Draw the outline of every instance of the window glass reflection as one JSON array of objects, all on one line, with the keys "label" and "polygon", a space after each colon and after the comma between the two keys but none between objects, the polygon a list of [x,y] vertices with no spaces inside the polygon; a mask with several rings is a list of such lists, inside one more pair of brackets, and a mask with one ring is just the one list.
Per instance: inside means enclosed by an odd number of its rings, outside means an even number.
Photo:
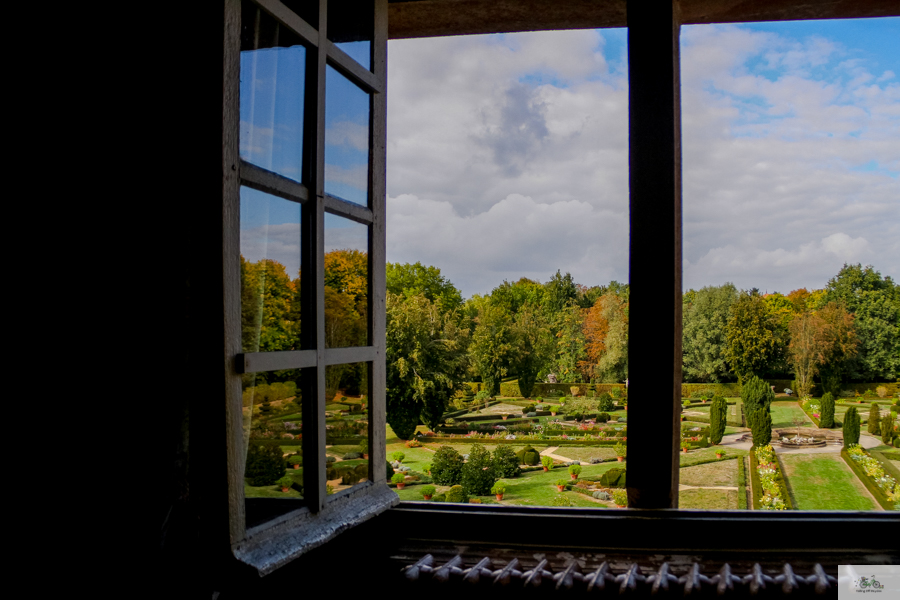
[{"label": "window glass reflection", "polygon": [[368,205],[369,114],[369,95],[352,83],[329,65],[326,75],[325,188],[327,193],[361,205]]},{"label": "window glass reflection", "polygon": [[368,433],[368,374],[367,363],[359,363],[329,365],[326,370],[326,476],[329,492],[336,492],[368,481],[369,473],[368,461],[370,452]]},{"label": "window glass reflection", "polygon": [[329,348],[367,345],[368,299],[368,227],[334,215],[325,214],[325,254],[324,259],[325,283],[325,344]]},{"label": "window glass reflection", "polygon": [[243,9],[240,99],[240,154],[243,160],[301,182],[304,94],[304,81],[306,52],[298,37],[250,3],[245,3]]},{"label": "window glass reflection", "polygon": [[371,69],[371,44],[374,28],[374,8],[371,0],[331,0],[328,4],[328,38],[339,48],[367,69]]}]

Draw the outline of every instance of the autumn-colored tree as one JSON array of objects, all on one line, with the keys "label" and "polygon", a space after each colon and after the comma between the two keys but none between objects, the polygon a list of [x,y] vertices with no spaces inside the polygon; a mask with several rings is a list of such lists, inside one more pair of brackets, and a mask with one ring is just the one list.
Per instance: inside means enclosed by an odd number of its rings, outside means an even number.
[{"label": "autumn-colored tree", "polygon": [[606,294],[598,299],[594,306],[584,312],[583,333],[585,341],[586,360],[581,361],[581,367],[591,380],[603,382],[617,382],[627,379],[628,302],[616,294]]},{"label": "autumn-colored tree", "polygon": [[843,303],[831,301],[819,308],[818,315],[826,324],[826,348],[824,360],[820,369],[823,390],[837,396],[840,392],[843,380],[858,353],[859,341],[856,329],[857,324],[856,320],[845,308]]},{"label": "autumn-colored tree", "polygon": [[790,329],[791,341],[789,347],[790,360],[794,368],[797,385],[797,392],[800,397],[810,396],[813,388],[813,378],[817,375],[819,368],[826,360],[828,353],[828,325],[825,320],[815,313],[807,312],[794,317],[790,323]]},{"label": "autumn-colored tree", "polygon": [[762,297],[756,292],[744,292],[731,306],[730,315],[726,329],[726,341],[725,356],[741,384],[754,375],[759,376],[764,374],[776,351],[775,324],[767,309]]}]

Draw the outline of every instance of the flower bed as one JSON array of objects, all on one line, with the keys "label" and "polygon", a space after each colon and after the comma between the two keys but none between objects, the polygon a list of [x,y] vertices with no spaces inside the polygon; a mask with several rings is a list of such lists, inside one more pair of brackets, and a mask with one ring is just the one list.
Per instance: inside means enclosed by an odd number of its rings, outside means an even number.
[{"label": "flower bed", "polygon": [[872,456],[856,443],[847,448],[842,449],[841,454],[845,461],[875,498],[881,506],[887,510],[900,510],[900,485],[895,478],[885,471],[884,465]]},{"label": "flower bed", "polygon": [[755,509],[764,510],[784,510],[793,508],[785,486],[783,478],[772,446],[768,445],[756,448],[750,453],[751,465],[751,486],[753,493],[753,504]]}]

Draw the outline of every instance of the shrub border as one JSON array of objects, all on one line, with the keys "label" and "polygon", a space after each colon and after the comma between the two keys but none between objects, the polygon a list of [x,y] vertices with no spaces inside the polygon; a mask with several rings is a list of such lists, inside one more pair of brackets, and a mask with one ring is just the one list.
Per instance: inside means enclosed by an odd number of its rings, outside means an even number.
[{"label": "shrub border", "polygon": [[758,463],[755,456],[754,447],[751,447],[749,456],[750,460],[750,475],[751,485],[752,507],[753,510],[761,510],[761,505],[762,491],[758,473],[757,471]]},{"label": "shrub border", "polygon": [[748,508],[747,503],[746,472],[743,457],[734,457],[740,459],[738,463],[738,510],[745,510]]},{"label": "shrub border", "polygon": [[841,448],[841,455],[844,460],[849,466],[854,473],[881,506],[886,510],[892,511],[895,510],[894,505],[888,498],[884,492],[849,455],[846,448]]}]

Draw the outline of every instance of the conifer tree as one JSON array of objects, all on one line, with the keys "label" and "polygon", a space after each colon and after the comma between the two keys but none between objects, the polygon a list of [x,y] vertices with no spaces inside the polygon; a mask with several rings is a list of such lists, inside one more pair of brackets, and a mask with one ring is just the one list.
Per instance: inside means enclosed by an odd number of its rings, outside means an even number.
[{"label": "conifer tree", "polygon": [[772,401],[774,401],[774,393],[765,381],[755,376],[753,376],[741,385],[741,399],[743,404],[744,412],[747,418],[747,424],[752,430],[754,426],[753,420],[759,408],[764,408],[768,411]]},{"label": "conifer tree", "polygon": [[830,428],[834,427],[834,418],[835,404],[833,396],[830,392],[826,392],[821,399],[820,427],[825,428]]},{"label": "conifer tree", "polygon": [[884,444],[890,445],[892,440],[893,434],[893,424],[891,419],[887,416],[881,419],[881,428],[882,440]]},{"label": "conifer tree", "polygon": [[756,410],[752,419],[753,424],[752,429],[753,445],[759,447],[769,445],[771,441],[772,424],[771,415],[768,407],[761,407]]},{"label": "conifer tree", "polygon": [[845,448],[853,444],[858,444],[860,432],[860,419],[856,407],[850,407],[847,411],[844,417],[843,428],[843,442]]},{"label": "conifer tree", "polygon": [[873,401],[868,418],[868,425],[867,429],[868,433],[878,436],[881,432],[881,422],[880,411],[877,403]]},{"label": "conifer tree", "polygon": [[710,410],[710,431],[709,440],[711,445],[716,445],[720,443],[723,437],[725,429],[727,405],[725,399],[719,396],[713,398]]}]

